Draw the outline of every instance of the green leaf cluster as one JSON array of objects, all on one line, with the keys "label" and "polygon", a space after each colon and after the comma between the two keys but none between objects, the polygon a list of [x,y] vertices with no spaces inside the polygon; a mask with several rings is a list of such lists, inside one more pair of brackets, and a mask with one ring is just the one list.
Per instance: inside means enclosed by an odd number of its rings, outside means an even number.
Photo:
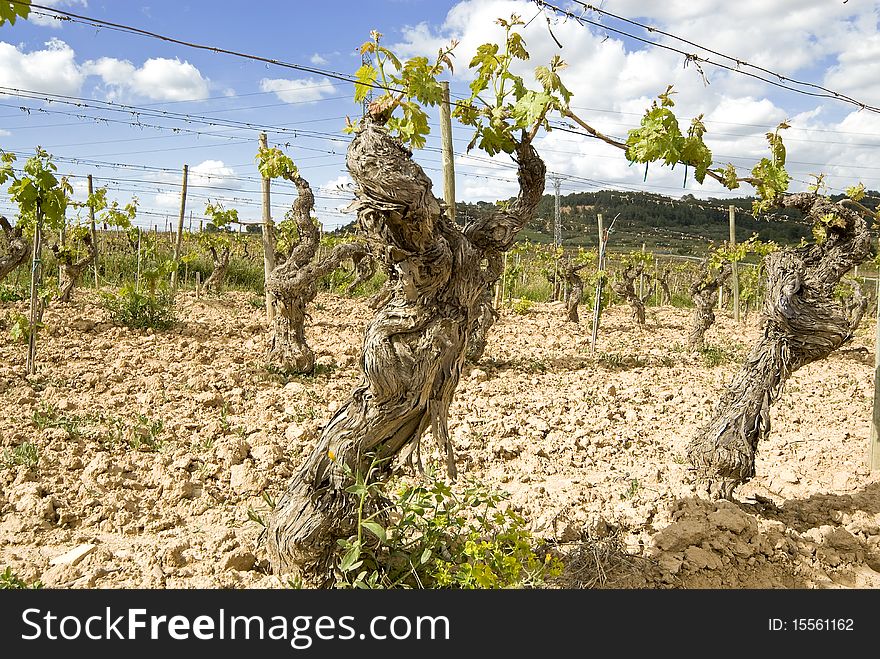
[{"label": "green leaf cluster", "polygon": [[[382,44],[382,33],[372,30],[368,41],[362,44],[360,54],[368,59],[355,73],[355,91],[354,100],[359,103],[367,102],[373,90],[378,88],[382,93],[371,104],[371,113],[385,123],[390,133],[412,148],[423,148],[430,131],[425,107],[438,105],[442,100],[443,88],[437,77],[446,69],[453,71],[452,52],[457,45],[456,40],[439,50],[436,58],[432,63],[427,57],[419,56],[403,61],[394,53]],[[345,131],[351,133],[357,128],[349,119]]]},{"label": "green leaf cluster", "polygon": [[404,484],[390,500],[382,484],[352,474],[354,481],[347,491],[359,499],[361,514],[369,508],[368,501],[381,503],[374,514],[360,515],[357,534],[339,541],[338,586],[345,588],[446,588],[469,589],[522,588],[540,587],[562,572],[562,564],[558,559],[543,551],[527,529],[525,519],[502,503],[509,497],[506,493],[488,490],[482,483],[472,480],[455,489],[451,485],[430,476],[420,484]]},{"label": "green leaf cluster", "polygon": [[785,168],[786,150],[781,138],[780,131],[790,127],[788,123],[782,121],[773,132],[768,132],[766,136],[770,149],[770,157],[764,157],[752,169],[751,175],[754,180],[752,183],[755,188],[758,197],[753,204],[753,211],[756,215],[771,208],[779,196],[786,192],[791,178]]},{"label": "green leaf cluster", "polygon": [[265,148],[261,147],[255,157],[258,169],[263,177],[271,179],[278,178],[290,178],[298,175],[298,169],[290,157],[286,155],[278,147]]},{"label": "green leaf cluster", "polygon": [[[22,580],[13,572],[11,567],[7,566],[3,572],[0,572],[0,590],[15,589],[40,589],[44,586],[41,581],[37,580],[29,584]],[[1,10],[6,3],[0,4]]]},{"label": "green leaf cluster", "polygon": [[693,119],[686,136],[681,131],[677,118],[671,108],[675,106],[671,96],[674,92],[672,86],[668,86],[666,91],[658,96],[660,103],[655,100],[643,116],[639,127],[629,131],[626,143],[626,157],[631,162],[643,163],[647,165],[654,162],[660,162],[673,168],[679,161],[694,168],[694,179],[702,184],[712,164],[712,153],[703,140],[706,129],[701,115]]},{"label": "green leaf cluster", "polygon": [[123,326],[135,329],[151,328],[161,330],[169,329],[176,323],[176,319],[173,296],[166,290],[142,292],[132,284],[126,284],[117,292],[102,292],[102,303],[113,321]]},{"label": "green leaf cluster", "polygon": [[505,30],[504,46],[494,43],[486,43],[480,46],[468,66],[477,74],[470,85],[471,97],[458,103],[452,115],[461,122],[476,129],[467,150],[477,146],[490,155],[514,152],[521,140],[520,133],[532,134],[540,127],[551,130],[546,116],[553,110],[567,107],[572,95],[562,82],[559,72],[567,65],[557,54],[553,56],[548,64],[535,67],[534,74],[540,89],[529,89],[522,78],[511,71],[517,61],[527,61],[530,57],[523,37],[516,29],[525,25],[519,15],[514,14],[509,18],[496,20]]},{"label": "green leaf cluster", "polygon": [[20,177],[14,170],[12,164],[16,159],[13,153],[3,152],[0,161],[0,185],[12,178],[8,191],[13,202],[18,205],[21,223],[27,234],[33,235],[38,218],[47,228],[58,231],[64,227],[66,212],[73,190],[66,177],[57,178],[56,174],[57,168],[48,152],[38,145],[35,154],[25,162]]}]

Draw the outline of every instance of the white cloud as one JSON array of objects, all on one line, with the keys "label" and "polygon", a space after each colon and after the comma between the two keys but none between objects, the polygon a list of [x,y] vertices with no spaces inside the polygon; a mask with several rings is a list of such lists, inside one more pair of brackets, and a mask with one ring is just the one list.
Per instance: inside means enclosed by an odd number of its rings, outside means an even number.
[{"label": "white cloud", "polygon": [[313,103],[337,93],[336,87],[326,78],[317,79],[309,78],[292,80],[284,79],[271,79],[265,78],[260,81],[260,89],[264,92],[274,92],[279,99],[287,103]]},{"label": "white cloud", "polygon": [[[463,0],[452,7],[441,25],[420,24],[403,29],[403,41],[390,47],[403,56],[435,56],[437,49],[456,39],[454,84],[471,78],[467,65],[480,43],[503,39],[503,29],[493,21],[517,13],[530,24],[521,31],[531,58],[515,70],[533,85],[533,68],[558,53],[568,64],[561,77],[574,95],[572,105],[575,112],[596,129],[623,140],[655,97],[671,83],[682,130],[686,130],[691,118],[702,114],[709,130],[705,137],[720,167],[730,160],[745,172],[767,153],[766,133],[788,118],[793,127],[782,133],[787,145],[794,189],[804,189],[812,171],[833,170],[839,188],[859,170],[839,168],[835,163],[862,162],[871,148],[854,146],[853,139],[871,144],[880,139],[880,124],[869,134],[842,140],[839,134],[861,114],[838,101],[786,91],[758,79],[704,63],[699,68],[678,53],[623,38],[612,30],[551,16],[551,31],[533,3],[522,0]],[[832,62],[823,84],[869,103],[880,103],[880,81],[875,71],[880,52],[880,38],[876,33],[879,3],[829,3],[825,0],[742,0],[732,4],[724,0],[669,0],[663,3],[646,3],[642,0],[605,0],[601,8],[693,41],[690,45],[593,12],[584,13],[584,18],[735,66],[732,61],[696,48],[693,42],[798,80],[822,83],[822,71]],[[590,179],[595,186],[624,185],[673,195],[718,196],[730,193],[709,178],[700,186],[689,177],[684,185],[684,167],[649,166],[646,181],[644,166],[630,166],[621,151],[595,140],[555,130],[535,142],[550,171]],[[507,161],[502,168],[463,159],[457,165],[457,194],[464,200],[507,198],[516,192],[515,176]],[[770,73],[740,67],[779,83]],[[456,125],[457,138],[469,139],[466,129]],[[733,194],[751,194],[747,184]],[[873,188],[880,188],[880,179],[874,177]]]},{"label": "white cloud", "polygon": [[[65,43],[57,39],[52,39],[45,44],[45,49],[26,53],[11,44],[0,42],[0,86],[64,95],[78,95],[85,77],[75,62],[75,52]],[[5,96],[0,90],[0,96]]]},{"label": "white cloud", "polygon": [[[188,168],[187,181],[188,189],[202,197],[209,195],[212,201],[223,203],[226,207],[233,207],[234,203],[227,200],[237,190],[243,189],[244,185],[236,171],[220,160],[210,159]],[[156,182],[178,186],[176,190],[156,194],[153,198],[153,204],[162,209],[179,209],[180,203],[180,176],[169,174],[160,174],[155,177]],[[205,200],[187,200],[187,206],[198,213],[204,210]]]},{"label": "white cloud", "polygon": [[353,182],[349,175],[342,175],[325,183],[319,187],[320,191],[327,195],[350,198],[353,192]]},{"label": "white cloud", "polygon": [[12,133],[10,131],[2,129],[0,129],[0,136],[10,136]]},{"label": "white cloud", "polygon": [[828,70],[824,79],[824,86],[828,87],[854,97],[861,101],[875,106],[880,105],[880,79],[877,74],[877,63],[880,58],[880,36],[873,34],[856,39],[848,40],[845,49],[838,55],[837,64]]},{"label": "white cloud", "polygon": [[243,186],[235,170],[225,165],[223,161],[217,160],[206,160],[189,169],[187,182],[197,186],[213,188],[226,188],[239,189]]},{"label": "white cloud", "polygon": [[314,53],[310,58],[310,62],[316,66],[320,65],[324,65],[328,64],[328,60],[324,57],[318,53]]},{"label": "white cloud", "polygon": [[209,92],[209,81],[203,77],[198,69],[190,63],[177,59],[153,58],[146,60],[141,67],[135,67],[130,61],[111,58],[86,61],[82,66],[82,70],[85,74],[100,76],[105,86],[105,95],[108,100],[117,100],[132,94],[157,101],[201,100],[207,97]]}]

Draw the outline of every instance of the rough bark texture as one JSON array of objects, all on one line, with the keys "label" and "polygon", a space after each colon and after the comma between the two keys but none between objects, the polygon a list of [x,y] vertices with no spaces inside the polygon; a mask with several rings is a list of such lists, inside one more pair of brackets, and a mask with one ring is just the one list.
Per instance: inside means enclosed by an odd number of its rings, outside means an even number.
[{"label": "rough bark texture", "polygon": [[487,343],[490,330],[499,317],[494,305],[494,292],[496,284],[503,274],[503,260],[500,252],[492,250],[487,254],[486,264],[483,273],[486,285],[479,302],[479,308],[471,329],[466,357],[472,363],[477,363],[482,359]]},{"label": "rough bark texture", "polygon": [[645,325],[645,311],[644,300],[641,299],[635,290],[635,281],[643,274],[647,277],[642,263],[638,263],[625,266],[621,273],[621,279],[612,284],[612,289],[627,301],[631,308],[633,321],[637,326],[642,327]]},{"label": "rough bark texture", "polygon": [[669,280],[672,270],[670,265],[665,265],[659,273],[657,280],[662,292],[661,295],[660,305],[665,306],[671,304],[672,297],[669,285]]},{"label": "rough bark texture", "polygon": [[275,573],[297,572],[308,582],[325,585],[332,579],[332,563],[338,539],[349,536],[356,522],[355,501],[345,489],[351,482],[344,465],[352,472],[366,473],[372,457],[386,464],[405,450],[411,465],[418,456],[419,442],[426,430],[447,453],[447,469],[454,475],[454,458],[446,427],[447,414],[464,364],[468,341],[476,323],[488,279],[480,264],[491,253],[499,254],[510,247],[520,229],[530,220],[543,193],[545,166],[529,143],[522,145],[515,156],[519,166],[520,196],[505,211],[471,223],[461,231],[443,211],[443,204],[433,196],[431,180],[412,159],[412,153],[367,117],[347,150],[347,167],[356,185],[358,226],[388,269],[391,295],[365,330],[361,382],[324,428],[315,448],[295,475],[273,511],[268,525],[267,551]]},{"label": "rough bark texture", "polygon": [[24,263],[31,251],[31,244],[23,237],[21,227],[12,227],[6,217],[0,215],[0,223],[6,239],[7,247],[6,252],[0,256],[0,282],[20,265]]},{"label": "rough bark texture", "polygon": [[488,340],[489,331],[499,317],[493,303],[493,287],[487,288],[484,292],[479,306],[476,320],[473,326],[467,349],[467,360],[475,364],[482,359]]},{"label": "rough bark texture", "polygon": [[688,337],[688,348],[692,351],[703,350],[705,333],[716,320],[714,310],[717,306],[719,288],[732,276],[732,265],[728,262],[723,262],[716,271],[712,271],[709,260],[705,259],[702,263],[699,278],[691,286],[691,294],[695,308],[692,316],[691,327]]},{"label": "rough bark texture", "polygon": [[351,258],[354,266],[355,278],[346,289],[346,295],[352,295],[358,286],[366,282],[374,276],[378,269],[378,263],[374,256],[368,250],[365,245],[363,250],[354,254]]},{"label": "rough bark texture", "polygon": [[821,243],[783,250],[766,256],[767,290],[761,313],[762,335],[722,397],[711,420],[689,443],[687,454],[699,477],[713,496],[730,497],[737,486],[751,479],[755,473],[755,456],[758,443],[770,433],[770,407],[779,396],[788,376],[803,366],[825,357],[851,339],[860,314],[848,313],[847,304],[834,297],[834,290],[843,275],[875,253],[873,240],[862,217],[845,205],[814,194],[803,193],[787,196],[780,201],[783,207],[798,209],[818,224],[832,215],[838,220],[825,226],[825,238]]},{"label": "rough bark texture", "polygon": [[308,374],[314,370],[316,356],[305,340],[306,307],[316,298],[319,279],[335,270],[345,260],[367,251],[365,244],[358,242],[343,243],[334,248],[325,258],[318,262],[313,261],[320,242],[320,231],[311,216],[314,205],[314,195],[308,182],[296,173],[287,177],[297,187],[298,195],[289,212],[297,225],[299,241],[284,261],[271,272],[265,288],[272,295],[275,312],[268,350],[267,360],[286,372]]},{"label": "rough bark texture", "polygon": [[62,303],[69,303],[72,293],[82,274],[90,265],[96,261],[98,255],[96,246],[90,234],[85,234],[83,238],[83,242],[87,249],[87,255],[75,262],[71,253],[61,253],[57,245],[53,245],[52,250],[58,260],[60,269],[59,294],[57,300]]},{"label": "rough bark texture", "polygon": [[231,245],[225,245],[219,250],[213,245],[209,247],[212,258],[213,268],[212,272],[208,278],[204,283],[204,288],[206,292],[211,292],[219,294],[226,276],[229,266],[231,254]]},{"label": "rough bark texture", "polygon": [[579,270],[586,268],[588,264],[575,265],[570,262],[565,262],[562,272],[562,276],[569,286],[568,297],[566,301],[567,307],[567,320],[576,324],[579,323],[578,307],[583,293],[584,283],[579,274]]},{"label": "rough bark texture", "polygon": [[852,279],[848,282],[852,288],[852,293],[845,301],[845,308],[848,319],[853,331],[857,329],[868,307],[868,300],[864,293],[862,286],[856,279]]}]

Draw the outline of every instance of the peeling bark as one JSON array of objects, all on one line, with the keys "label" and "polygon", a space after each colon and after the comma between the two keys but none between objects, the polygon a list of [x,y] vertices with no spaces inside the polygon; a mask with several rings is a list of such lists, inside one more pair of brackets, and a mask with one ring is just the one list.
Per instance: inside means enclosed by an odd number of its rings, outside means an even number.
[{"label": "peeling bark", "polygon": [[12,227],[6,217],[0,215],[0,223],[6,239],[7,245],[6,252],[0,256],[0,282],[18,267],[24,263],[31,251],[31,244],[23,235],[21,228],[18,226]]},{"label": "peeling bark", "polygon": [[562,277],[568,284],[569,288],[568,297],[566,301],[567,307],[567,320],[576,324],[579,323],[578,307],[583,293],[584,283],[578,272],[589,264],[575,265],[569,261],[564,264],[562,271]]},{"label": "peeling bark", "polygon": [[862,286],[856,279],[850,279],[848,282],[852,288],[852,294],[844,301],[846,314],[853,332],[857,329],[868,307],[868,300],[864,293]]},{"label": "peeling bark", "polygon": [[209,248],[212,257],[213,269],[211,273],[204,283],[204,288],[206,292],[213,292],[219,295],[229,267],[231,254],[231,245],[225,245],[219,250],[212,244]]},{"label": "peeling bark", "polygon": [[272,294],[275,313],[269,341],[267,360],[285,372],[307,374],[313,372],[315,365],[315,355],[305,339],[306,308],[316,297],[320,278],[334,271],[343,261],[369,252],[367,246],[361,242],[351,242],[338,245],[321,261],[313,261],[320,242],[320,233],[311,215],[314,205],[314,196],[309,183],[297,173],[287,177],[297,187],[298,197],[293,203],[289,213],[296,223],[299,241],[286,258],[271,272],[266,284],[266,290]]},{"label": "peeling bark", "polygon": [[645,310],[644,301],[635,291],[635,282],[641,275],[650,276],[646,273],[642,263],[638,263],[625,266],[621,273],[621,280],[617,281],[612,284],[612,290],[625,299],[631,308],[633,322],[639,327],[644,327],[645,323]]},{"label": "peeling bark", "polygon": [[661,270],[657,278],[658,283],[661,288],[661,295],[660,306],[666,306],[671,304],[672,297],[669,285],[669,281],[672,270],[671,265],[667,264]]},{"label": "peeling bark", "polygon": [[732,276],[732,265],[728,262],[723,262],[717,271],[712,273],[708,258],[702,262],[699,278],[691,286],[691,294],[695,307],[691,323],[691,329],[688,336],[688,348],[692,351],[703,350],[705,333],[715,322],[714,310],[717,306],[719,288]]},{"label": "peeling bark", "polygon": [[348,400],[329,421],[310,455],[295,475],[273,511],[268,525],[267,548],[271,565],[276,573],[297,572],[307,581],[326,586],[332,579],[333,558],[339,538],[348,537],[356,524],[356,500],[344,490],[351,482],[347,473],[367,473],[372,457],[386,466],[400,454],[420,464],[419,443],[427,429],[446,454],[448,472],[455,474],[454,457],[446,426],[448,414],[491,272],[487,274],[480,265],[488,256],[508,250],[520,230],[531,219],[543,193],[545,166],[526,139],[516,153],[521,193],[505,211],[471,223],[462,230],[444,213],[442,204],[433,194],[431,180],[412,159],[412,153],[369,117],[363,121],[348,149],[347,166],[356,186],[358,225],[390,272],[389,297],[365,330],[361,380]]},{"label": "peeling bark", "polygon": [[820,243],[782,250],[766,256],[767,290],[761,313],[762,335],[722,397],[710,421],[689,443],[687,453],[699,480],[705,483],[711,496],[730,497],[737,486],[750,480],[755,474],[755,456],[759,442],[770,433],[770,407],[778,398],[789,376],[803,366],[826,357],[852,338],[859,315],[848,313],[847,305],[834,297],[834,290],[843,275],[875,254],[874,242],[862,217],[845,205],[846,201],[835,203],[824,197],[809,193],[785,196],[780,203],[784,207],[797,209],[817,223],[832,215],[840,221],[825,225],[825,239]]},{"label": "peeling bark", "polygon": [[376,260],[366,247],[363,250],[352,255],[352,259],[355,273],[355,279],[347,286],[346,291],[346,295],[352,295],[358,286],[366,282],[374,276],[378,269],[378,264]]},{"label": "peeling bark", "polygon": [[60,269],[58,302],[69,303],[74,288],[86,268],[96,261],[98,255],[96,246],[90,234],[84,234],[83,242],[87,249],[87,255],[78,261],[74,261],[72,254],[60,252],[58,245],[53,245],[52,250],[59,262]]}]

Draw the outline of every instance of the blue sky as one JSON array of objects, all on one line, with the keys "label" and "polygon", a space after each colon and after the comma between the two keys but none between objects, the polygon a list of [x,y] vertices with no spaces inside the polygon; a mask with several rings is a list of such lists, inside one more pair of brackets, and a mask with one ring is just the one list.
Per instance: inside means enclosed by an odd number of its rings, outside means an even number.
[{"label": "blue sky", "polygon": [[[144,227],[175,221],[179,206],[181,169],[186,163],[190,171],[187,211],[197,224],[209,199],[238,209],[243,220],[258,221],[260,213],[259,180],[253,158],[261,129],[273,145],[283,145],[317,192],[317,214],[329,229],[351,220],[340,211],[351,197],[344,162],[347,139],[341,132],[346,115],[358,116],[351,85],[316,72],[309,73],[74,22],[61,22],[35,15],[29,20],[0,26],[0,147],[26,157],[38,144],[53,153],[82,196],[87,173],[122,203],[137,195]],[[744,170],[765,153],[765,133],[784,119],[793,125],[785,134],[795,189],[807,186],[813,173],[825,172],[832,192],[862,180],[868,188],[880,189],[880,169],[872,155],[880,143],[880,115],[840,101],[802,94],[704,63],[702,73],[679,54],[621,36],[612,27],[725,61],[696,48],[566,2],[555,3],[601,25],[580,24],[524,0],[381,0],[354,2],[186,2],[110,0],[43,0],[40,4],[189,41],[284,61],[322,71],[352,74],[360,64],[359,46],[374,28],[383,33],[385,42],[404,56],[431,55],[452,37],[460,39],[451,87],[454,98],[466,95],[469,57],[477,45],[500,36],[493,19],[518,11],[530,24],[523,33],[532,58],[522,73],[558,53],[570,64],[562,76],[574,93],[574,110],[598,129],[619,138],[637,124],[642,110],[669,84],[674,84],[681,118],[704,114],[709,130],[706,138],[720,166],[730,161]],[[607,0],[598,6],[621,16],[645,22],[698,44],[796,79],[832,89],[870,105],[880,105],[878,3],[831,0],[761,0],[647,3],[634,0]],[[619,150],[569,133],[553,131],[535,142],[550,171],[563,177],[562,192],[610,188],[718,198],[752,192],[748,187],[731,194],[716,184],[683,183],[683,171],[654,166],[645,181],[643,168],[630,167]],[[458,199],[494,201],[515,194],[515,175],[509,159],[465,151],[470,134],[455,125],[456,189]],[[439,141],[435,133],[416,158],[436,181],[435,194],[441,197]],[[280,219],[294,194],[290,186],[277,182],[273,188],[273,216]],[[137,107],[141,113],[122,112],[107,102]],[[0,213],[14,214],[2,195]],[[439,134],[436,112],[432,111],[433,130]]]}]

